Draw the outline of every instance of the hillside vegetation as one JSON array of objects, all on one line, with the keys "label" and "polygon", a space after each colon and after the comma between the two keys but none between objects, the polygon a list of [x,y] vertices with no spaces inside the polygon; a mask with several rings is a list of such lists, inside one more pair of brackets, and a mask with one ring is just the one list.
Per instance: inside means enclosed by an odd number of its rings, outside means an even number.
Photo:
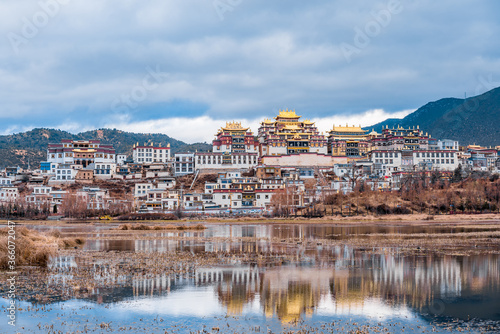
[{"label": "hillside vegetation", "polygon": [[40,162],[46,159],[46,151],[49,143],[58,143],[63,139],[82,140],[99,139],[103,143],[112,144],[118,154],[123,154],[132,155],[132,149],[134,144],[152,144],[165,146],[171,144],[172,153],[184,151],[207,151],[211,149],[211,146],[205,143],[187,144],[163,134],[147,134],[127,132],[115,129],[104,129],[88,131],[77,134],[72,134],[68,132],[54,129],[37,128],[26,132],[0,136],[0,168],[11,166],[16,166],[27,167],[29,161],[32,168],[39,166]]},{"label": "hillside vegetation", "polygon": [[380,132],[385,125],[391,127],[399,125],[403,127],[410,127],[419,125],[422,130],[431,134],[433,138],[458,140],[461,145],[476,144],[487,146],[495,146],[500,145],[500,131],[497,130],[500,123],[500,87],[478,96],[466,99],[447,98],[426,104],[411,114],[402,119],[390,119],[367,128]]}]

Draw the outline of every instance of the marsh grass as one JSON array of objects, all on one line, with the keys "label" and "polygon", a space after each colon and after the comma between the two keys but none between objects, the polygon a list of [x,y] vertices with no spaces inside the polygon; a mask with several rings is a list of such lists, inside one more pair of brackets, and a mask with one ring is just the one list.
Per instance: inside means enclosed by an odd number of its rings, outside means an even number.
[{"label": "marsh grass", "polygon": [[171,230],[175,231],[175,230],[179,231],[190,230],[203,230],[207,227],[201,224],[198,224],[194,226],[178,225],[171,225],[173,224],[166,225],[162,225],[150,226],[142,224],[122,224],[116,229],[120,230],[143,231],[152,231]]},{"label": "marsh grass", "polygon": [[[59,230],[54,230],[46,233],[40,232],[23,227],[16,227],[15,240],[9,239],[15,242],[15,254],[16,266],[23,266],[28,265],[46,267],[51,257],[57,255],[58,249],[62,248],[77,247],[86,241],[82,238],[63,238]],[[9,261],[8,242],[8,228],[2,228],[0,231],[0,269],[6,269]]]}]

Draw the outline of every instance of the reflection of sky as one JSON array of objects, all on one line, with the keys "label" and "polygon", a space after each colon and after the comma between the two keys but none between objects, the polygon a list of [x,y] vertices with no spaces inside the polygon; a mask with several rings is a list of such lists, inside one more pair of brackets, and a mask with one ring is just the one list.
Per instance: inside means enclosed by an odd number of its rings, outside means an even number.
[{"label": "reflection of sky", "polygon": [[[363,308],[347,311],[339,311],[330,300],[325,299],[319,304],[317,312],[304,318],[301,324],[280,323],[277,318],[266,318],[262,316],[259,306],[259,299],[246,306],[242,315],[226,317],[226,313],[217,303],[216,296],[208,288],[201,291],[195,291],[188,289],[173,293],[166,298],[152,298],[136,301],[127,301],[105,306],[81,300],[74,300],[55,304],[43,311],[26,313],[26,309],[30,304],[23,302],[18,305],[24,310],[19,311],[17,329],[23,328],[23,333],[40,333],[39,325],[53,325],[55,330],[66,332],[75,332],[85,328],[99,332],[106,332],[99,327],[101,323],[109,323],[113,331],[118,331],[118,327],[127,328],[126,333],[163,333],[165,329],[177,327],[180,333],[202,330],[204,325],[209,331],[214,326],[220,327],[222,333],[233,333],[237,328],[241,332],[248,332],[249,328],[261,327],[261,333],[269,329],[276,333],[286,330],[297,330],[306,325],[319,330],[335,321],[336,332],[341,333],[366,324],[373,329],[381,324],[398,333],[404,328],[408,330],[419,325],[419,331],[432,331],[432,326],[416,314],[404,308],[392,308],[375,299],[365,301]],[[2,327],[1,333],[16,333],[8,328]],[[445,333],[450,331],[438,327],[436,331]],[[7,305],[6,299],[0,299],[0,305]]]},{"label": "reflection of sky", "polygon": [[140,299],[125,303],[120,304],[119,311],[128,312],[132,310],[137,313],[156,314],[164,316],[171,316],[178,317],[187,316],[202,317],[219,315],[224,313],[223,307],[218,301],[213,288],[209,287],[192,288],[192,287],[174,291],[165,298],[156,298]]},{"label": "reflection of sky", "polygon": [[404,305],[401,305],[396,307],[385,304],[381,299],[375,298],[366,298],[361,302],[363,303],[346,305],[340,305],[334,300],[328,296],[323,296],[320,301],[317,307],[316,314],[320,316],[349,315],[356,315],[368,317],[376,317],[379,319],[398,317],[408,317],[412,315],[412,311]]}]

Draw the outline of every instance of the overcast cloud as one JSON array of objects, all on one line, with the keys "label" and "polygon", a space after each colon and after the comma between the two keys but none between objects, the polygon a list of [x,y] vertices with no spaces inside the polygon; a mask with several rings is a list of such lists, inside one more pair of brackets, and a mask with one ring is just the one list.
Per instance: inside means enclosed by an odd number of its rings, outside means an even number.
[{"label": "overcast cloud", "polygon": [[100,127],[109,127],[142,132],[161,132],[185,141],[210,141],[218,128],[228,120],[242,120],[256,132],[259,120],[273,117],[279,109],[290,108],[306,118],[316,120],[321,131],[327,131],[336,123],[374,124],[388,117],[401,117],[430,101],[445,97],[462,97],[466,91],[469,96],[494,88],[484,84],[484,78],[500,83],[500,2],[493,0],[476,1],[454,0],[349,1],[241,0],[156,0],[142,1],[120,0],[66,0],[14,1],[0,0],[0,133],[10,133],[38,127],[56,127],[73,132]]}]

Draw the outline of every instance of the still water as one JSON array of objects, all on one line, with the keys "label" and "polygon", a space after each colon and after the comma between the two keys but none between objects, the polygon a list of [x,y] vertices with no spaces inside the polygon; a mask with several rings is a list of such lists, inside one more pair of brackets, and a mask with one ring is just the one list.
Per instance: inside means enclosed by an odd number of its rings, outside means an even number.
[{"label": "still water", "polygon": [[[46,287],[70,285],[74,268],[88,266],[93,279],[101,283],[99,288],[90,287],[67,302],[54,299],[48,304],[37,304],[35,299],[21,303],[18,328],[23,326],[22,333],[87,331],[98,332],[162,333],[167,332],[185,333],[201,331],[212,332],[258,332],[262,333],[307,330],[315,332],[401,332],[410,333],[433,332],[500,332],[500,256],[495,254],[467,256],[403,255],[393,249],[389,252],[373,252],[369,249],[342,245],[324,245],[314,240],[329,238],[348,239],[350,235],[365,233],[398,233],[425,233],[420,227],[380,228],[371,229],[351,227],[339,228],[320,226],[223,225],[210,227],[204,231],[187,231],[179,233],[188,240],[164,239],[180,234],[176,232],[153,232],[145,239],[116,240],[103,238],[86,241],[85,251],[117,251],[126,256],[127,252],[166,253],[177,251],[197,253],[218,252],[237,254],[256,252],[293,255],[279,265],[245,265],[235,261],[233,265],[187,268],[184,274],[144,277],[139,273],[117,273],[103,263],[88,263],[77,257],[68,256],[53,258],[43,283]],[[300,241],[293,245],[280,243],[280,238],[295,238]],[[453,233],[451,228],[435,228],[432,233]],[[85,231],[94,236],[102,231],[85,227]],[[0,305],[7,305],[6,299],[0,299]],[[2,327],[1,332],[10,333],[9,329]],[[62,231],[69,235],[77,230]]]}]

